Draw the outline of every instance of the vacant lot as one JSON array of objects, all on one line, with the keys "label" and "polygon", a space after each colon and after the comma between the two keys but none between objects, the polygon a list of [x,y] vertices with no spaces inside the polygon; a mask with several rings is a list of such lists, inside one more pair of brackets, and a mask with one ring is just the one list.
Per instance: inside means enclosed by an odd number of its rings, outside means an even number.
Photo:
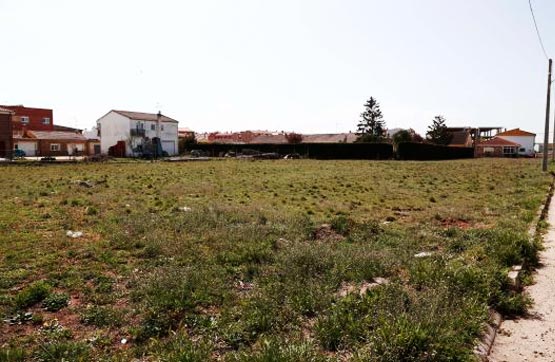
[{"label": "vacant lot", "polygon": [[505,271],[514,264],[535,264],[537,246],[527,240],[527,229],[548,189],[551,177],[541,174],[538,162],[531,160],[482,160],[447,162],[413,162],[223,161],[178,164],[156,163],[13,166],[1,167],[0,210],[0,317],[0,361],[32,359],[41,361],[86,360],[201,361],[215,359],[227,361],[472,361],[472,347],[492,306],[506,315],[523,313],[529,301],[510,290]]}]

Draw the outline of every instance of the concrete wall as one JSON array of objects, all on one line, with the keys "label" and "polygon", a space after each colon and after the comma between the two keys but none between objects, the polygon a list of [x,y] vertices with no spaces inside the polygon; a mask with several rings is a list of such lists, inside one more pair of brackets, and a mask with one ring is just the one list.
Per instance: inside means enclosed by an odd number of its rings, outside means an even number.
[{"label": "concrete wall", "polygon": [[[118,141],[124,141],[128,144],[131,137],[130,133],[131,127],[131,121],[127,118],[115,112],[111,111],[97,121],[97,126],[100,129],[101,153],[107,155],[109,147],[116,145]],[[127,147],[127,153],[130,155],[132,151],[129,145]]]}]

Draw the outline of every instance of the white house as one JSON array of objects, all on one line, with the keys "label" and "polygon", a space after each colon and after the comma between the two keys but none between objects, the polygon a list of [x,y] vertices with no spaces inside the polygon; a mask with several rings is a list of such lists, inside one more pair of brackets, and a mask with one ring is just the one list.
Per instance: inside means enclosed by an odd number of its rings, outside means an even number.
[{"label": "white house", "polygon": [[520,145],[518,149],[518,156],[535,157],[535,152],[534,148],[535,144],[535,138],[536,134],[524,131],[518,128],[511,130],[509,130],[498,134],[495,136],[514,143]]},{"label": "white house", "polygon": [[170,155],[174,155],[178,154],[178,121],[161,114],[146,113],[112,110],[97,121],[97,128],[99,132],[101,143],[101,154],[108,154],[109,148],[116,145],[120,141],[124,141],[126,145],[126,156],[132,156],[139,155],[147,143],[156,137],[160,138],[162,149]]}]

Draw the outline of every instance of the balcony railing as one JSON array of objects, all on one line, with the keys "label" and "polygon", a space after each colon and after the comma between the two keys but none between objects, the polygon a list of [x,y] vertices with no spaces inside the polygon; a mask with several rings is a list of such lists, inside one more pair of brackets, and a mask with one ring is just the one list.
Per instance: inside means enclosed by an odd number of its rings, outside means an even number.
[{"label": "balcony railing", "polygon": [[141,129],[137,128],[133,129],[132,127],[131,132],[131,136],[134,137],[145,137],[145,129]]}]

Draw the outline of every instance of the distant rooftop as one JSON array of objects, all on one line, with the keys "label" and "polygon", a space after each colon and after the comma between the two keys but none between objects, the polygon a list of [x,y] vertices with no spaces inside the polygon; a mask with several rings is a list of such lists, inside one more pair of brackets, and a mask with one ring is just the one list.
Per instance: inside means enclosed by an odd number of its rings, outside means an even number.
[{"label": "distant rooftop", "polygon": [[518,128],[510,130],[498,134],[498,136],[536,136],[536,134],[521,130]]}]

